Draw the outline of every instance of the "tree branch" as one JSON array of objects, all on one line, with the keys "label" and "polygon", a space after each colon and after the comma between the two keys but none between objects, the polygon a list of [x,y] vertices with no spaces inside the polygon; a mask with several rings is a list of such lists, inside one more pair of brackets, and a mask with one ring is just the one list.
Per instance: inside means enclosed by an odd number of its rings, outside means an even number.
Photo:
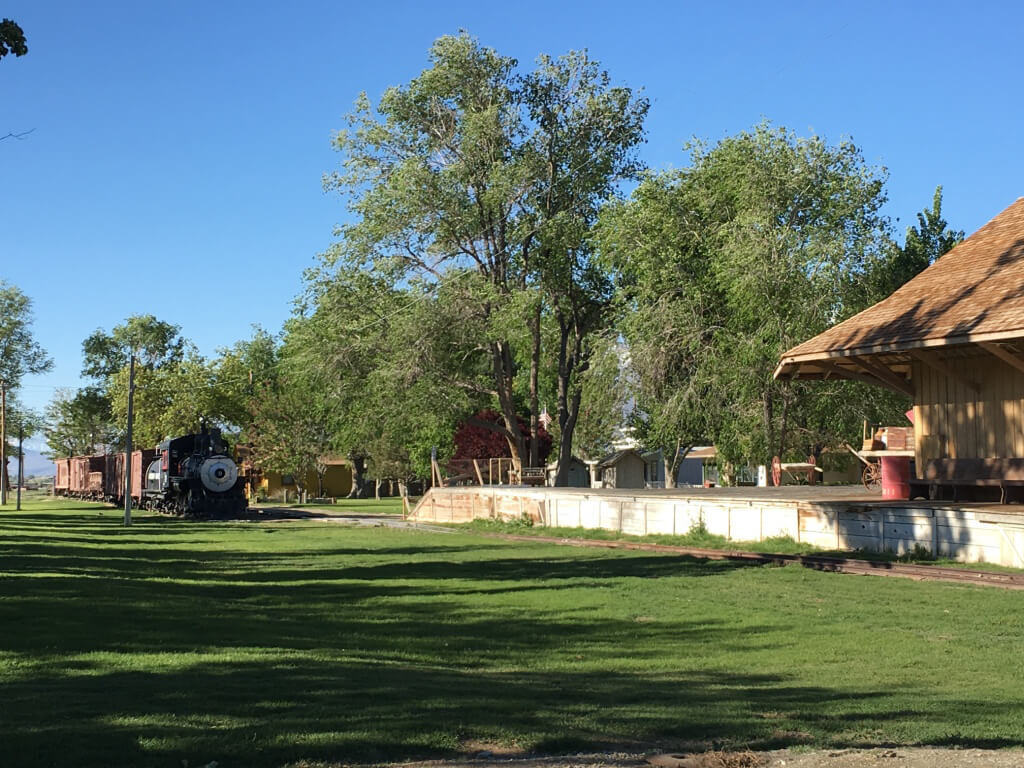
[{"label": "tree branch", "polygon": [[11,138],[18,140],[23,140],[25,137],[34,132],[35,128],[18,133],[10,132],[6,135],[0,137],[0,141]]}]

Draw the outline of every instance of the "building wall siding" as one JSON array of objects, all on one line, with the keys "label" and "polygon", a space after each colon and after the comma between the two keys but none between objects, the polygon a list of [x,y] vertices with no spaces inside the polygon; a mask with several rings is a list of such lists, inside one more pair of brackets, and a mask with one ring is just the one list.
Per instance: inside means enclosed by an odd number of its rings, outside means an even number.
[{"label": "building wall siding", "polygon": [[912,378],[915,388],[915,448],[918,476],[923,477],[924,464],[929,459],[952,458],[1024,458],[1024,374],[992,356],[946,360],[946,364],[963,379],[977,381],[980,387],[978,391],[922,362],[914,361],[912,368]]}]

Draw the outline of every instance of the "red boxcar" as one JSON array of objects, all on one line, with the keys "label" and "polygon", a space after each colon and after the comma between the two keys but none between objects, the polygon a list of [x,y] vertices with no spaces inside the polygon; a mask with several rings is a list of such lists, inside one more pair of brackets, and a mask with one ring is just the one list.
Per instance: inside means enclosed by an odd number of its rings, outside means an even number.
[{"label": "red boxcar", "polygon": [[55,460],[56,469],[54,489],[54,494],[64,496],[68,494],[70,476],[70,459],[66,458]]},{"label": "red boxcar", "polygon": [[70,464],[68,494],[84,498],[99,498],[103,496],[104,486],[103,477],[106,463],[105,456],[91,456],[71,457]]},{"label": "red boxcar", "polygon": [[[124,465],[125,466],[124,453],[118,453],[105,455],[104,488],[104,496],[109,500],[123,503],[125,487]],[[131,496],[137,501],[141,500],[141,492],[144,486],[144,474],[149,465],[156,457],[157,453],[155,449],[133,451],[131,465]]]}]

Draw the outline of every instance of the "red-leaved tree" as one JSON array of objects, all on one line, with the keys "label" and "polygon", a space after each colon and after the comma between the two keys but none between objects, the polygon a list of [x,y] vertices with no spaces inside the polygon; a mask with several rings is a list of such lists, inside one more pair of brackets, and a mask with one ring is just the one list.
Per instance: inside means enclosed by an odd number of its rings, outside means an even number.
[{"label": "red-leaved tree", "polygon": [[[462,423],[454,434],[455,451],[452,460],[482,459],[512,456],[507,439],[498,431],[481,426],[478,422],[489,422],[498,425],[503,424],[503,417],[497,411],[485,410],[476,414],[472,419]],[[539,450],[537,455],[543,465],[552,449],[552,436],[541,426],[538,431]],[[528,423],[521,417],[517,417],[519,428],[529,449],[530,431]]]}]

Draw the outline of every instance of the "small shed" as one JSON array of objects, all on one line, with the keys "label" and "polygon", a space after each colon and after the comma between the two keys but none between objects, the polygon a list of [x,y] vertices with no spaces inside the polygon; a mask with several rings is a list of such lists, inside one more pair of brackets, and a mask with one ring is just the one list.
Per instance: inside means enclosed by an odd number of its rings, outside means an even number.
[{"label": "small shed", "polygon": [[1024,289],[1024,197],[1020,199],[884,300],[783,354],[775,376],[808,379],[846,378],[867,382],[906,394],[913,403],[915,473],[909,484],[926,487],[933,497],[940,486],[997,486],[1005,501],[1006,485],[1024,485]]},{"label": "small shed", "polygon": [[634,450],[628,449],[618,451],[604,458],[597,463],[595,469],[595,474],[592,479],[591,486],[597,488],[646,488],[645,472],[646,463],[642,455]]},{"label": "small shed", "polygon": [[[584,461],[578,457],[572,455],[570,462],[567,487],[580,487],[585,488],[590,487],[590,469]],[[557,462],[553,462],[546,467],[546,485],[550,486],[554,486],[558,466]]]}]

